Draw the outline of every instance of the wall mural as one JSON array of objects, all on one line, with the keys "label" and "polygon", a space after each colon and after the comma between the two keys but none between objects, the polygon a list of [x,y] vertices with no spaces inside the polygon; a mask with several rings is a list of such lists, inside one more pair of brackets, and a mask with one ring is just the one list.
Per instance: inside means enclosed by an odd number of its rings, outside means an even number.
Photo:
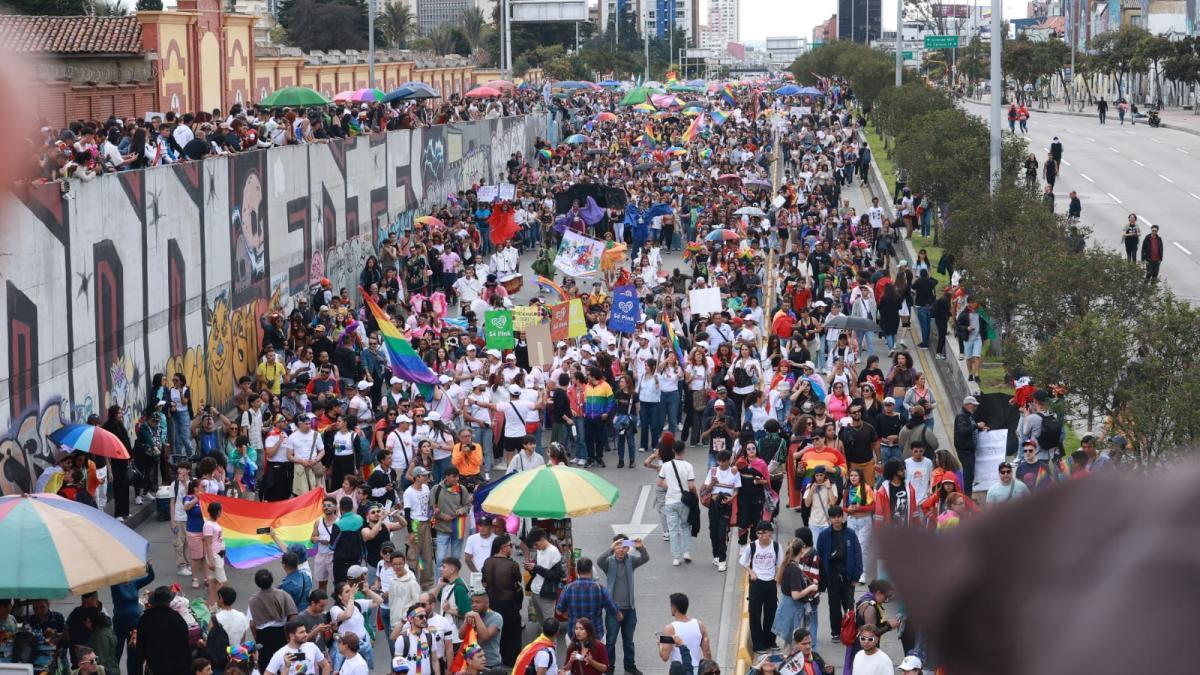
[{"label": "wall mural", "polygon": [[229,408],[239,377],[252,373],[258,362],[262,317],[269,309],[290,310],[293,296],[309,293],[312,283],[328,277],[335,288],[354,288],[365,260],[389,233],[409,230],[416,216],[459,190],[496,181],[512,152],[531,153],[535,138],[547,136],[548,114],[371,135],[328,144],[289,147],[114,175],[72,186],[71,199],[63,199],[57,185],[28,187],[0,206],[8,228],[0,250],[0,314],[5,320],[0,339],[7,369],[0,373],[0,494],[27,490],[54,454],[44,436],[60,426],[120,404],[131,429],[145,404],[150,380],[155,373],[184,373],[196,402]]}]

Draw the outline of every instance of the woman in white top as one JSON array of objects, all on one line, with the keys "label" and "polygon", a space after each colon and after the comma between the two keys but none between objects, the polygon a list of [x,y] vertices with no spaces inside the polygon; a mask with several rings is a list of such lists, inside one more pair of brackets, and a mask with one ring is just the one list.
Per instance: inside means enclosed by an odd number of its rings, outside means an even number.
[{"label": "woman in white top", "polygon": [[695,446],[699,441],[701,416],[704,408],[707,404],[707,391],[710,369],[704,352],[699,348],[694,348],[690,354],[688,362],[684,369],[684,377],[686,381],[687,395],[683,403],[684,408],[683,437],[690,437],[687,442]]},{"label": "woman in white top", "polygon": [[740,409],[745,409],[744,402],[745,396],[755,390],[756,382],[760,381],[762,373],[760,363],[752,356],[750,345],[744,344],[738,348],[738,356],[734,361],[729,376],[733,380],[732,397]]},{"label": "woman in white top", "polygon": [[[360,640],[359,654],[365,659],[370,667],[374,668],[372,646],[366,626],[365,612],[382,604],[383,598],[368,586],[361,582],[353,584],[344,581],[335,585],[334,603],[330,606],[329,613],[331,624],[339,638],[347,634],[355,634]],[[336,672],[344,659],[339,653],[334,653],[332,666]],[[355,600],[355,595],[359,592],[363,593],[367,598]]]},{"label": "woman in white top", "polygon": [[681,397],[680,382],[683,377],[683,373],[675,353],[669,351],[663,358],[662,363],[659,368],[660,409],[665,417],[668,429],[674,434],[678,429]]},{"label": "woman in white top", "polygon": [[359,433],[357,429],[357,420],[354,415],[346,415],[338,419],[332,439],[333,453],[331,466],[332,484],[341,486],[344,476],[356,473],[355,449]]},{"label": "woman in white top", "polygon": [[752,391],[745,399],[747,415],[748,415],[751,428],[755,433],[756,439],[760,440],[764,432],[764,428],[766,421],[770,418],[770,414],[766,409],[764,396],[762,392],[758,391]]}]

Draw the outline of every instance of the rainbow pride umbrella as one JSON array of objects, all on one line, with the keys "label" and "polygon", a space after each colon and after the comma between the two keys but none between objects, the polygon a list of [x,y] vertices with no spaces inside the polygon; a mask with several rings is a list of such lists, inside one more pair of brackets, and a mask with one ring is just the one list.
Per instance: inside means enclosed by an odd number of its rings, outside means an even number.
[{"label": "rainbow pride umbrella", "polygon": [[616,487],[596,474],[585,470],[561,466],[544,466],[537,469],[519,472],[493,488],[482,506],[484,511],[500,515],[515,514],[522,517],[560,519],[610,510],[620,495]]},{"label": "rainbow pride umbrella", "polygon": [[147,540],[103,511],[87,505],[50,494],[0,496],[0,540],[5,544],[0,553],[0,597],[57,599],[85,593],[145,576],[150,544]]},{"label": "rainbow pride umbrella", "polygon": [[120,440],[112,433],[100,427],[88,424],[71,424],[60,428],[48,436],[49,440],[60,446],[67,446],[73,449],[94,455],[116,459],[131,459],[128,450]]},{"label": "rainbow pride umbrella", "polygon": [[595,122],[612,122],[618,119],[616,115],[611,112],[605,111],[596,115],[594,119]]},{"label": "rainbow pride umbrella", "polygon": [[564,139],[564,143],[573,145],[577,145],[585,143],[590,141],[590,138],[582,134],[573,134]]},{"label": "rainbow pride umbrella", "polygon": [[637,112],[648,112],[652,113],[656,111],[656,108],[652,105],[648,103],[640,103],[632,107],[632,109]]},{"label": "rainbow pride umbrella", "polygon": [[306,549],[314,547],[311,541],[313,525],[322,515],[321,507],[324,491],[318,487],[303,495],[286,500],[274,502],[263,502],[206,494],[199,496],[205,512],[211,502],[222,503],[222,513],[217,522],[222,527],[226,548],[226,560],[232,566],[239,569],[253,568],[282,557],[282,552],[268,533],[258,534],[269,528],[286,547],[298,543]]}]

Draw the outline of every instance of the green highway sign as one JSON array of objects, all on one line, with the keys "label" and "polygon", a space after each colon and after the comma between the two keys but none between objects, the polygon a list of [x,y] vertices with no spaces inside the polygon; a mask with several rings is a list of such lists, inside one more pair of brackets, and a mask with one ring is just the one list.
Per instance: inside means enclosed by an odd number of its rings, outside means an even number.
[{"label": "green highway sign", "polygon": [[915,57],[912,51],[902,51],[902,58],[906,60],[911,60]]},{"label": "green highway sign", "polygon": [[927,49],[945,49],[958,47],[958,35],[926,35],[924,38],[924,47]]}]

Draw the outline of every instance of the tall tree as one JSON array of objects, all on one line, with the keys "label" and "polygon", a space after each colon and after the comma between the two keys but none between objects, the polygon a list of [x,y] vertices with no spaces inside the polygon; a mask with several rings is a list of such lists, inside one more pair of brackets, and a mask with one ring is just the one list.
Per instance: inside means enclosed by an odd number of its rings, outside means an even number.
[{"label": "tall tree", "polygon": [[478,6],[472,5],[464,9],[460,17],[459,28],[468,45],[471,54],[475,53],[482,45],[486,21],[482,11]]},{"label": "tall tree", "polygon": [[433,50],[438,56],[443,56],[454,52],[458,37],[453,27],[447,24],[439,26],[429,33],[428,37],[430,38]]},{"label": "tall tree", "polygon": [[1117,76],[1118,95],[1123,97],[1125,93],[1126,77],[1135,67],[1139,42],[1151,35],[1146,29],[1131,25],[1123,25],[1118,30],[1106,32],[1092,38],[1092,49],[1095,55],[1099,72]]},{"label": "tall tree", "polygon": [[1143,69],[1147,69],[1151,72],[1155,85],[1156,99],[1161,105],[1162,97],[1162,79],[1163,65],[1166,60],[1175,54],[1176,49],[1171,40],[1164,35],[1148,35],[1139,40],[1134,51],[1134,66]]},{"label": "tall tree", "polygon": [[135,8],[139,11],[163,11],[163,5],[162,0],[138,0]]},{"label": "tall tree", "polygon": [[415,17],[410,6],[401,2],[390,2],[385,5],[383,11],[377,19],[377,24],[383,32],[387,44],[398,49],[403,49],[407,48],[408,39],[415,33]]}]

